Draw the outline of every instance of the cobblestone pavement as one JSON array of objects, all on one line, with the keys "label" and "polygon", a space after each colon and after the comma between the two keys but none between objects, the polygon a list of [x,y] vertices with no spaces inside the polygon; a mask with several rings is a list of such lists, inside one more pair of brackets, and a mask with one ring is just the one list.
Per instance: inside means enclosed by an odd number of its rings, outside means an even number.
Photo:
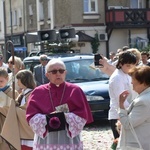
[{"label": "cobblestone pavement", "polygon": [[112,132],[110,128],[108,120],[99,120],[101,121],[96,121],[93,123],[87,126],[85,126],[85,127],[81,134],[84,147],[84,150],[111,150],[111,146],[113,137],[112,136]]}]

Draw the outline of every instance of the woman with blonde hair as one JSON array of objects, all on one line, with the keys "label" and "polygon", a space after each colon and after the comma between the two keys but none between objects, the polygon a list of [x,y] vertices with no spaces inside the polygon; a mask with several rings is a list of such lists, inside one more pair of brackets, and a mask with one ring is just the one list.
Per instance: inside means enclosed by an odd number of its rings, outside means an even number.
[{"label": "woman with blonde hair", "polygon": [[[9,81],[8,81],[11,87],[12,85],[13,81],[12,83],[13,77],[13,73],[14,71],[14,75],[15,77],[19,70],[20,70],[24,69],[24,65],[21,59],[22,58],[20,58],[16,56],[14,56],[14,69],[13,66],[13,60],[12,56],[11,56],[8,61],[8,65],[9,69],[13,72],[9,73]],[[18,85],[17,82],[16,76],[15,78],[15,90],[17,90],[20,94],[21,90]]]},{"label": "woman with blonde hair", "polygon": [[136,65],[140,65],[141,63],[141,54],[139,50],[135,48],[131,48],[126,51],[128,51],[132,52],[136,57]]}]

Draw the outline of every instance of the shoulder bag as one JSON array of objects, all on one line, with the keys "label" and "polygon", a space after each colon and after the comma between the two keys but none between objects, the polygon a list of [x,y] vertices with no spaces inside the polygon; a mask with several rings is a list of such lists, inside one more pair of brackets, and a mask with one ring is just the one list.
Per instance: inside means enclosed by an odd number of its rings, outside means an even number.
[{"label": "shoulder bag", "polygon": [[131,122],[129,120],[129,126],[131,131],[137,142],[139,146],[139,148],[134,147],[130,146],[122,146],[116,149],[119,150],[144,150],[142,147],[142,146],[139,140],[138,139],[138,138],[135,131]]}]

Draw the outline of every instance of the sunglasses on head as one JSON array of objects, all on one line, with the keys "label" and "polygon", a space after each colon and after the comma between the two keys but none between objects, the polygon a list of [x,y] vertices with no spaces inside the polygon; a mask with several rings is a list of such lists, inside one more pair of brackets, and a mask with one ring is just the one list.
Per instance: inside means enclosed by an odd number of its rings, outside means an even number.
[{"label": "sunglasses on head", "polygon": [[13,64],[13,62],[11,61],[9,61],[8,64]]},{"label": "sunglasses on head", "polygon": [[45,58],[41,58],[41,61],[47,61],[49,59]]},{"label": "sunglasses on head", "polygon": [[60,70],[56,70],[48,71],[48,73],[57,74],[58,71],[61,75],[62,74],[66,71],[63,69],[58,69]]}]

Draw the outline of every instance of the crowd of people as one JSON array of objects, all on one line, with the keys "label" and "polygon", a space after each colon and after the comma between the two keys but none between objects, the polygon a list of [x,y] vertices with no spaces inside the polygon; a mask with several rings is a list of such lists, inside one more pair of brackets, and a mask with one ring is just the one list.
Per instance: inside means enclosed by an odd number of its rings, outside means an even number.
[{"label": "crowd of people", "polygon": [[111,148],[114,150],[118,149],[119,150],[138,149],[149,150],[150,148],[149,140],[150,136],[149,132],[147,132],[150,127],[150,115],[149,117],[150,109],[150,101],[149,97],[150,93],[149,91],[150,85],[150,62],[149,53],[144,51],[140,52],[137,48],[129,48],[126,46],[121,49],[119,48],[116,53],[117,54],[110,53],[110,60],[104,57],[98,61],[104,67],[99,67],[100,70],[110,76],[109,83],[110,108],[109,111],[108,118],[114,139]]},{"label": "crowd of people", "polygon": [[20,58],[15,56],[8,59],[8,65],[5,65],[5,68],[0,66],[0,90],[1,94],[0,103],[0,150],[30,150],[59,149],[64,149],[83,150],[83,144],[80,137],[80,133],[85,125],[93,122],[93,117],[88,103],[85,95],[81,88],[74,84],[66,82],[65,79],[67,72],[65,64],[59,59],[53,59],[49,61],[46,55],[40,55],[40,65],[34,67],[33,72],[25,69],[23,64]]},{"label": "crowd of people", "polygon": [[[93,119],[91,111],[85,95],[81,88],[74,84],[65,81],[67,73],[65,64],[59,59],[54,58],[49,61],[47,55],[44,54],[40,56],[40,65],[33,67],[33,73],[26,69],[20,58],[16,56],[9,58],[7,64],[3,63],[4,58],[0,52],[0,119],[0,150],[29,150],[62,149],[83,150],[83,145],[80,134],[85,125],[93,122]],[[150,101],[150,80],[149,76],[150,72],[150,62],[148,52],[140,52],[138,49],[125,46],[121,50],[120,48],[115,52],[110,52],[110,58],[102,57],[98,63],[103,65],[99,69],[110,76],[109,81],[110,110],[109,108],[108,118],[112,132],[114,138],[110,147],[115,150],[116,149],[122,150],[126,147],[132,147],[141,148],[145,150],[150,150],[150,145],[148,141],[150,137],[148,130],[150,126],[149,105]],[[132,133],[131,125],[135,131],[137,139]]]}]

